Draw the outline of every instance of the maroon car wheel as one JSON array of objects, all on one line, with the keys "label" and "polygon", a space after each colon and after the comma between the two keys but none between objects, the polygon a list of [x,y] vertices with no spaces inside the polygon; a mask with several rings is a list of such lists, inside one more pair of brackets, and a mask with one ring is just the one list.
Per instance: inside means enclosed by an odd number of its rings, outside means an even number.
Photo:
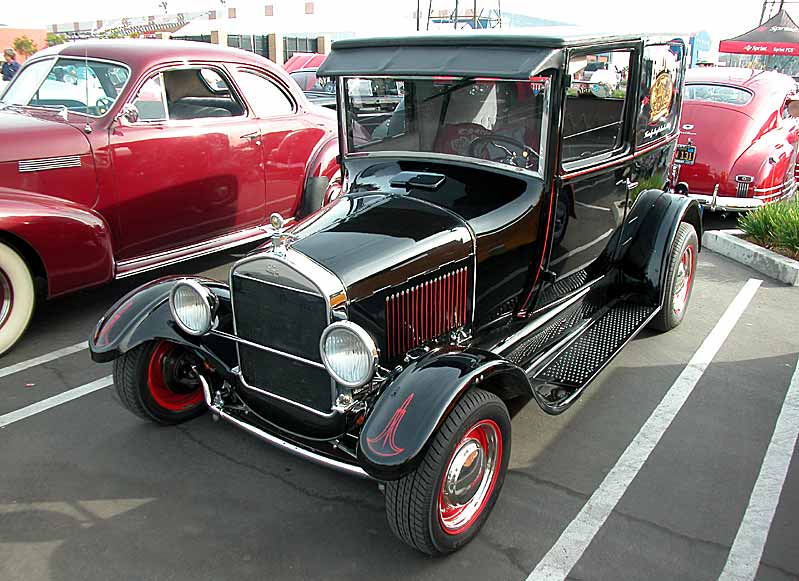
[{"label": "maroon car wheel", "polygon": [[695,277],[698,247],[698,238],[695,230],[692,225],[684,222],[679,225],[668,260],[668,270],[666,275],[664,292],[665,296],[661,311],[656,316],[650,324],[651,327],[661,331],[668,331],[679,325],[683,320],[690,298]]},{"label": "maroon car wheel", "polygon": [[114,381],[117,393],[123,405],[135,414],[145,419],[164,424],[176,424],[190,419],[202,413],[205,409],[204,396],[198,373],[202,366],[200,361],[189,349],[168,341],[153,341],[130,350],[114,361]]},{"label": "maroon car wheel", "polygon": [[453,552],[473,539],[487,519],[500,493],[505,476],[510,452],[510,419],[506,406],[495,394],[479,389],[472,389],[460,400],[434,435],[421,461],[415,470],[398,480],[386,482],[386,506],[389,525],[394,534],[410,546],[432,555],[441,555]]},{"label": "maroon car wheel", "polygon": [[25,261],[16,251],[6,244],[0,243],[0,355],[11,348],[23,334],[32,317],[35,303],[35,287],[31,273]]}]

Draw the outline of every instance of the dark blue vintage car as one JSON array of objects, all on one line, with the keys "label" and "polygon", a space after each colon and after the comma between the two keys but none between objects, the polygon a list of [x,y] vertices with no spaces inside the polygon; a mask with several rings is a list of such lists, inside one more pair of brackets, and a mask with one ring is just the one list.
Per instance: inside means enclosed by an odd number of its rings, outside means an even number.
[{"label": "dark blue vintage car", "polygon": [[[702,225],[697,201],[665,191],[678,132],[685,52],[681,41],[637,35],[623,36],[542,37],[494,32],[337,41],[318,74],[336,79],[343,185],[339,198],[295,224],[274,215],[272,240],[233,265],[227,283],[188,277],[155,280],[126,296],[103,317],[90,340],[96,361],[114,361],[115,385],[123,404],[140,417],[164,424],[183,422],[206,410],[283,449],[334,468],[383,482],[390,529],[404,542],[431,555],[452,552],[473,538],[487,519],[503,487],[511,446],[511,417],[531,400],[547,414],[564,413],[629,340],[646,326],[666,332],[682,322],[691,295]],[[402,95],[387,118],[377,125],[360,100],[361,88],[375,79],[391,82]],[[628,73],[618,84],[575,87],[574,76],[593,62],[607,62]]]}]

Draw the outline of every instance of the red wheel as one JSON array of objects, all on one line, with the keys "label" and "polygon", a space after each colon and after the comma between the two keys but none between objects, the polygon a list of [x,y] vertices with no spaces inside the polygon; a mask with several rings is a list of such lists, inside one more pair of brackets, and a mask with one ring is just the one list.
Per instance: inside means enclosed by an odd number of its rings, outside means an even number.
[{"label": "red wheel", "polygon": [[143,418],[164,424],[176,424],[197,416],[205,410],[204,397],[199,379],[198,370],[202,369],[202,362],[189,348],[166,341],[154,341],[139,346],[125,353],[114,361],[114,381],[117,393],[123,405],[135,414]]},{"label": "red wheel", "polygon": [[419,550],[432,555],[441,555],[455,551],[473,539],[487,519],[499,495],[505,477],[510,451],[510,419],[506,406],[495,394],[479,389],[472,389],[463,396],[434,435],[423,458],[415,470],[398,480],[386,482],[386,504],[389,526],[402,541]]},{"label": "red wheel", "polygon": [[685,315],[691,294],[697,265],[698,239],[696,232],[692,225],[684,222],[679,224],[667,263],[668,267],[666,275],[664,293],[664,300],[661,310],[650,323],[650,327],[662,331],[667,331],[673,329],[681,323]]}]

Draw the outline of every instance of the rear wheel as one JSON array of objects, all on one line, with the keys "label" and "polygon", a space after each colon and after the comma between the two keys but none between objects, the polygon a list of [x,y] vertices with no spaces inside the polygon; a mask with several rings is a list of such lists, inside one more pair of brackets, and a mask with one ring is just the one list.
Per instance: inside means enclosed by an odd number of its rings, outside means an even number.
[{"label": "rear wheel", "polygon": [[666,279],[665,297],[662,309],[652,321],[650,327],[662,331],[668,331],[679,325],[684,318],[692,290],[698,254],[698,238],[694,227],[688,223],[682,222],[678,228],[669,258]]},{"label": "rear wheel", "polygon": [[434,436],[419,466],[412,472],[399,480],[386,482],[386,504],[389,526],[396,536],[409,545],[430,555],[441,555],[453,552],[473,539],[487,519],[499,495],[505,478],[510,450],[510,419],[506,406],[496,395],[474,388],[466,394],[455,407]]},{"label": "rear wheel", "polygon": [[25,261],[16,251],[6,244],[0,243],[0,355],[10,349],[19,339],[26,329],[32,317],[35,303],[35,291],[34,282],[30,271]]},{"label": "rear wheel", "polygon": [[114,361],[113,377],[116,390],[122,404],[132,412],[142,418],[163,424],[177,424],[193,418],[204,412],[206,408],[198,371],[201,367],[201,361],[188,348],[166,341],[155,341],[146,343],[127,352]]}]

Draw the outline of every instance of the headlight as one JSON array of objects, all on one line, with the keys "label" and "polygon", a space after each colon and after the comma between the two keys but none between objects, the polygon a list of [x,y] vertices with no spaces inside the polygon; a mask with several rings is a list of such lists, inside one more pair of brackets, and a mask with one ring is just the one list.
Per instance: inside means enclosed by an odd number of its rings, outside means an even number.
[{"label": "headlight", "polygon": [[323,333],[320,342],[320,350],[322,359],[327,370],[338,383],[346,387],[355,388],[362,386],[372,378],[377,360],[377,349],[373,339],[366,331],[359,326],[349,321],[335,322],[327,327]]},{"label": "headlight", "polygon": [[182,330],[192,335],[203,335],[211,329],[217,304],[216,296],[209,290],[196,281],[192,280],[186,280],[177,283],[173,288],[170,295],[170,309],[174,319]]}]

